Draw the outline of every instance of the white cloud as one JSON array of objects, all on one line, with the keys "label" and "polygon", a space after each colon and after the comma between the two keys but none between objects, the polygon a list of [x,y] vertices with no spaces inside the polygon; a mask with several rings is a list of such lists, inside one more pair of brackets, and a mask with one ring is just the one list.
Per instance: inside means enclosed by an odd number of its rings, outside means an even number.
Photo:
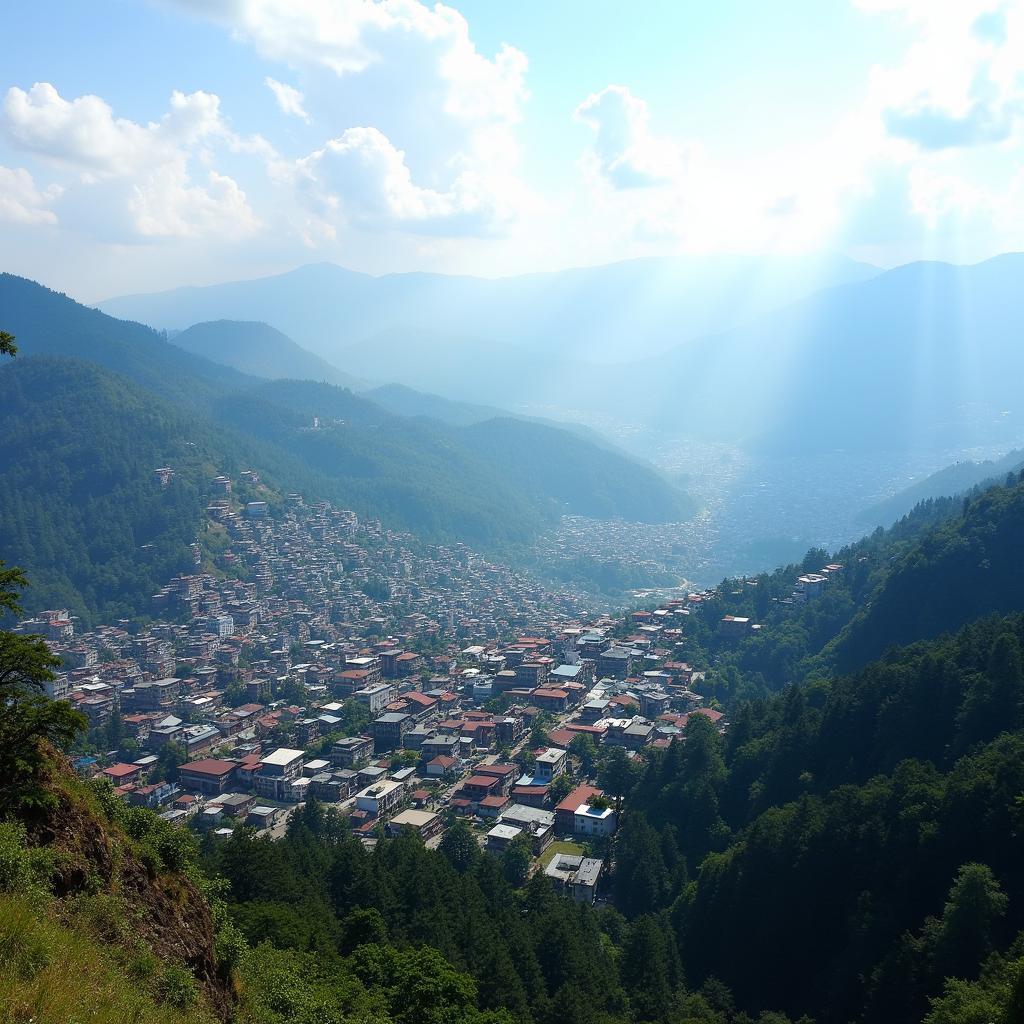
[{"label": "white cloud", "polygon": [[287,84],[268,76],[264,82],[273,94],[280,110],[287,115],[296,117],[309,124],[310,118],[304,107],[304,96],[299,90]]},{"label": "white cloud", "polygon": [[296,163],[296,182],[300,192],[309,202],[329,238],[342,223],[369,229],[398,229],[420,234],[475,235],[491,233],[501,222],[510,219],[513,213],[468,169],[457,176],[450,190],[440,191],[415,185],[403,154],[378,129],[367,127],[348,128],[340,137],[328,141],[325,146]]},{"label": "white cloud", "polygon": [[25,168],[10,168],[0,165],[0,221],[22,225],[57,224],[57,216],[50,206],[59,196],[61,192],[60,187],[52,186],[44,190],[38,189],[31,174]]},{"label": "white cloud", "polygon": [[576,110],[574,116],[594,129],[596,134],[590,161],[592,168],[616,188],[634,188],[664,185],[678,179],[683,172],[683,152],[679,145],[669,140],[652,135],[649,129],[649,111],[646,102],[633,95],[629,88],[619,85],[610,85],[599,93],[591,94]]},{"label": "white cloud", "polygon": [[[314,196],[320,218],[330,226],[342,222],[455,235],[500,233],[532,200],[518,175],[520,155],[515,131],[528,96],[526,85],[527,57],[516,48],[503,44],[492,57],[480,52],[471,37],[468,22],[458,11],[439,2],[431,6],[412,0],[164,0],[226,26],[236,38],[247,40],[262,57],[288,65],[299,74],[302,92],[268,78],[267,83],[290,112],[306,111],[306,96],[335,121],[323,146],[297,163],[293,173],[307,202]],[[358,111],[345,122],[331,112],[338,108]],[[278,180],[287,176],[279,163],[271,171]],[[346,79],[343,96],[337,83]]]},{"label": "white cloud", "polygon": [[211,236],[223,237],[244,237],[257,229],[258,222],[248,203],[245,193],[232,178],[210,170],[206,186],[192,185],[180,167],[173,164],[156,170],[133,186],[128,206],[138,233],[145,238],[173,237],[192,238]]},{"label": "white cloud", "polygon": [[1024,5],[1018,0],[997,3],[992,0],[958,0],[948,3],[913,0],[857,0],[859,6],[872,13],[890,13],[902,19],[917,36],[897,66],[874,69],[872,88],[874,99],[889,135],[907,141],[928,152],[1000,143],[1013,138],[1024,112]]},{"label": "white cloud", "polygon": [[79,169],[86,175],[124,175],[172,156],[183,146],[190,146],[227,130],[220,117],[218,96],[199,91],[188,95],[176,91],[172,93],[169,110],[159,122],[142,125],[127,119],[115,117],[109,105],[97,95],[86,95],[70,101],[62,98],[51,83],[35,83],[28,91],[12,86],[6,94],[3,107],[3,123],[12,141],[23,149]]},{"label": "white cloud", "polygon": [[[340,76],[362,72],[376,63],[389,63],[399,51],[425,58],[431,72],[448,85],[445,112],[470,119],[516,121],[526,92],[524,79],[527,63],[524,53],[504,44],[492,60],[479,53],[471,39],[467,20],[456,10],[439,3],[429,7],[417,0],[206,0],[168,0],[173,3],[226,24],[241,38],[249,39],[262,56],[298,67],[323,67]],[[412,66],[421,63],[413,55]]]},{"label": "white cloud", "polygon": [[[98,96],[88,95],[67,101],[50,83],[36,83],[28,92],[14,86],[7,91],[3,106],[3,126],[14,145],[77,174],[68,192],[68,203],[87,206],[97,198],[111,205],[109,221],[140,237],[194,237],[212,233],[233,236],[252,232],[257,222],[243,192],[231,178],[209,171],[206,185],[194,184],[189,173],[192,158],[209,159],[206,147],[216,139],[237,150],[248,143],[233,136],[221,116],[218,96],[200,91],[189,94],[173,91],[169,109],[159,121],[142,124],[115,116],[109,105]],[[89,214],[80,220],[94,220],[94,214]]]}]

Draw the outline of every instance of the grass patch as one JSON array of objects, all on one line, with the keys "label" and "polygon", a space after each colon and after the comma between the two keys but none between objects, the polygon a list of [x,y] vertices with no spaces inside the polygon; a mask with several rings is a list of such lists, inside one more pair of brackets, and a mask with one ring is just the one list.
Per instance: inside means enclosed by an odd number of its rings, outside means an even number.
[{"label": "grass patch", "polygon": [[569,841],[554,841],[544,852],[540,858],[541,867],[546,868],[554,857],[559,854],[564,854],[572,856],[585,856],[585,850],[582,845]]},{"label": "grass patch", "polygon": [[0,970],[0,1024],[169,1024],[214,1024],[212,1017],[194,1003],[191,975],[183,981],[181,969],[160,972],[155,963],[146,966],[159,974],[156,993],[149,993],[141,984],[137,965],[131,964],[127,955],[99,941],[81,929],[55,920],[21,897],[5,895],[0,896],[0,958],[6,966]]}]

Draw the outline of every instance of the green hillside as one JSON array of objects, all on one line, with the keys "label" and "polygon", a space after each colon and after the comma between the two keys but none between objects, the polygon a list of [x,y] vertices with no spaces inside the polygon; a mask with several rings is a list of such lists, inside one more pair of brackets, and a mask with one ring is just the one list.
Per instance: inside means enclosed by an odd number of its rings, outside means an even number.
[{"label": "green hillside", "polygon": [[[30,610],[65,605],[88,621],[112,621],[148,608],[150,595],[171,577],[194,564],[188,546],[196,539],[213,466],[223,465],[223,453],[213,448],[212,437],[164,402],[93,364],[49,357],[19,358],[0,369],[0,519],[4,525],[0,557],[31,570],[33,585],[27,597]],[[175,476],[164,489],[154,476],[154,468],[173,465]]]},{"label": "green hillside", "polygon": [[[769,1004],[825,1024],[861,1021],[967,1022],[989,1020],[1012,1024],[1011,997],[1024,983],[1024,861],[1020,799],[1024,789],[1024,671],[1021,659],[1024,619],[1019,615],[972,624],[954,638],[920,643],[868,666],[861,672],[732,709],[732,726],[724,739],[699,715],[687,729],[687,741],[651,757],[627,796],[628,815],[617,843],[616,904],[632,918],[665,914],[693,985],[714,977],[731,989],[740,1007]],[[990,1016],[956,1015],[957,999],[984,1007]]]},{"label": "green hillside", "polygon": [[265,323],[250,321],[219,320],[195,324],[169,338],[173,345],[251,375],[269,379],[292,378],[322,381],[345,387],[357,385],[356,379],[298,345],[286,335]]},{"label": "green hillside", "polygon": [[979,462],[967,461],[958,462],[926,477],[885,500],[862,511],[856,518],[867,527],[887,526],[908,513],[921,502],[934,498],[961,494],[975,487],[1000,482],[1008,472],[1019,471],[1024,465],[1024,451],[1014,449],[1001,458]]},{"label": "green hillside", "polygon": [[[963,497],[927,500],[888,530],[878,529],[869,536],[836,552],[812,550],[800,564],[787,566],[742,582],[726,581],[686,624],[684,654],[695,665],[708,668],[709,687],[722,701],[773,693],[788,685],[859,668],[883,655],[887,648],[955,631],[982,616],[1024,608],[1024,582],[1017,568],[1024,563],[1024,483],[1015,475],[1002,484]],[[799,604],[791,598],[799,574],[816,572],[831,562],[843,565],[820,596]],[[717,627],[723,615],[746,616],[764,629],[740,638],[724,637]]]},{"label": "green hillside", "polygon": [[855,616],[836,643],[832,657],[838,666],[855,666],[882,654],[888,646],[939,635],[989,613],[1004,613],[1024,606],[1024,485],[996,486],[963,501],[962,512],[927,532],[915,547],[895,558],[877,595]]},{"label": "green hillside", "polygon": [[[148,328],[114,320],[20,278],[0,276],[0,306],[17,336],[19,356],[0,367],[0,512],[8,526],[0,540],[0,557],[28,568],[34,580],[29,607],[68,606],[90,623],[146,613],[152,593],[170,577],[194,564],[189,545],[201,534],[211,477],[254,467],[280,492],[300,491],[436,541],[457,540],[516,559],[536,535],[564,513],[648,521],[675,521],[690,514],[689,500],[648,467],[561,430],[511,419],[460,427],[425,418],[393,415],[373,402],[331,384],[291,380],[261,381],[174,347]],[[156,483],[152,470],[165,465],[174,467],[175,477],[165,490]]]},{"label": "green hillside", "polygon": [[168,344],[161,334],[138,323],[117,320],[24,278],[2,272],[0,276],[0,310],[4,330],[14,335],[22,355],[55,355],[85,359],[122,374],[155,393],[190,408],[198,407],[218,394],[247,386],[252,380],[239,372]]}]

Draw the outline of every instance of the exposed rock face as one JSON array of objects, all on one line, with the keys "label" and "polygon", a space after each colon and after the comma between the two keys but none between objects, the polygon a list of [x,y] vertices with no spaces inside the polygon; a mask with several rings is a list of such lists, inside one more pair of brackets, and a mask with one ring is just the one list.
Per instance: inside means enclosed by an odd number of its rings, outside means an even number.
[{"label": "exposed rock face", "polygon": [[218,967],[215,952],[215,932],[209,904],[193,883],[181,873],[156,870],[135,853],[129,839],[68,787],[70,768],[62,759],[54,761],[51,790],[58,800],[54,806],[34,810],[26,824],[33,844],[51,850],[55,857],[51,888],[58,899],[67,899],[83,893],[101,891],[118,897],[132,920],[128,924],[132,936],[148,946],[161,961],[183,963],[198,980],[211,1010],[224,1021],[231,1017],[235,996],[230,973]]}]

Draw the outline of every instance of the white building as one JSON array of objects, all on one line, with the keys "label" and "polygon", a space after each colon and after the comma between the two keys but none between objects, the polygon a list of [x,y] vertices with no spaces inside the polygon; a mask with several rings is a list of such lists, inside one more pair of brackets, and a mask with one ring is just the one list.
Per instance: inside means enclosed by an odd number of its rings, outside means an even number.
[{"label": "white building", "polygon": [[357,691],[353,694],[354,698],[368,708],[371,714],[376,716],[390,703],[395,699],[395,688],[388,684],[380,683],[371,685]]},{"label": "white building", "polygon": [[282,802],[293,799],[292,783],[300,777],[305,756],[304,751],[288,748],[279,748],[261,759],[261,765],[253,780],[254,787],[257,794]]},{"label": "white building", "polygon": [[381,781],[373,784],[360,792],[356,795],[356,806],[374,817],[383,817],[390,813],[400,802],[405,789],[401,783],[393,781]]},{"label": "white building", "polygon": [[538,784],[546,784],[565,772],[567,752],[559,748],[549,748],[536,757],[534,775]]},{"label": "white building", "polygon": [[603,808],[595,808],[585,803],[574,812],[574,831],[575,835],[594,836],[609,836],[614,834],[617,825],[615,812],[609,807]]}]

